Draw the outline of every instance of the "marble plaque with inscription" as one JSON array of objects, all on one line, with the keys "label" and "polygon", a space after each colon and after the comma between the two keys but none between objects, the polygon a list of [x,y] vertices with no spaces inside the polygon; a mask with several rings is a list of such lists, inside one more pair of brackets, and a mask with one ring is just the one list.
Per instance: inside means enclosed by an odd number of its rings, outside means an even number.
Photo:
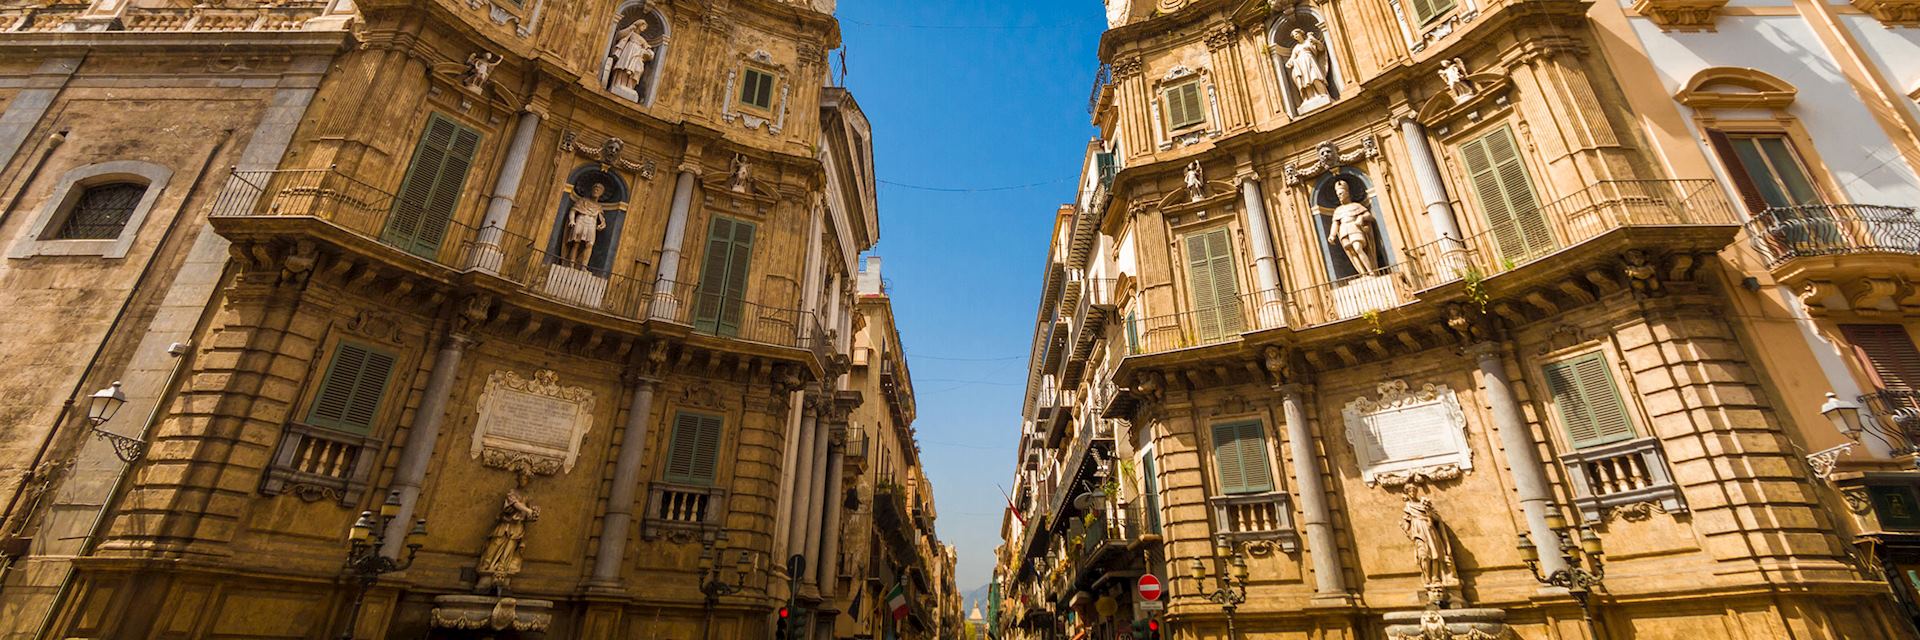
[{"label": "marble plaque with inscription", "polygon": [[1465,437],[1465,420],[1455,392],[1443,385],[1427,385],[1418,390],[1410,390],[1406,382],[1397,380],[1380,384],[1378,398],[1360,397],[1347,404],[1343,411],[1347,438],[1354,448],[1364,480],[1370,485],[1398,486],[1408,482],[1451,479],[1472,469],[1472,453]]},{"label": "marble plaque with inscription", "polygon": [[479,417],[474,431],[470,454],[485,465],[524,474],[547,475],[569,472],[577,459],[581,442],[591,426],[595,400],[593,393],[587,388],[560,386],[556,372],[544,370],[536,372],[532,379],[527,379],[510,370],[500,370],[491,374],[478,404]]}]

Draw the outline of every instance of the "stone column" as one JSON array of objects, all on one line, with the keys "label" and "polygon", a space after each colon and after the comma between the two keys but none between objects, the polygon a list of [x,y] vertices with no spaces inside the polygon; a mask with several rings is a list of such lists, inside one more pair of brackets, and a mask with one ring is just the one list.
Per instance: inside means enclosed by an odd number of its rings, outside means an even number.
[{"label": "stone column", "polygon": [[[789,556],[796,554],[805,555],[807,519],[812,496],[809,492],[813,463],[812,453],[818,429],[817,415],[811,406],[803,406],[797,449],[797,464],[794,469],[794,495],[788,506],[791,514],[787,540],[787,552]],[[814,567],[810,562],[806,573],[814,573]],[[778,558],[783,565],[787,558]]]},{"label": "stone column", "polygon": [[1326,489],[1308,418],[1304,396],[1304,384],[1293,383],[1279,386],[1289,443],[1289,457],[1296,487],[1301,497],[1302,524],[1315,578],[1314,604],[1349,604],[1351,600],[1346,588],[1337,539],[1334,533]]},{"label": "stone column", "polygon": [[593,571],[588,586],[599,588],[617,588],[620,584],[620,568],[624,560],[625,545],[631,525],[641,469],[651,421],[651,412],[656,382],[650,379],[640,378],[634,384],[624,432],[614,472],[613,483],[608,495],[607,511],[603,519],[599,548],[595,556]]},{"label": "stone column", "polygon": [[691,169],[683,169],[677,177],[666,230],[659,256],[654,287],[654,303],[651,310],[654,319],[674,320],[679,316],[678,310],[686,303],[674,297],[691,292],[676,290],[676,282],[685,232],[697,177]]},{"label": "stone column", "polygon": [[[389,557],[399,557],[407,541],[405,536],[412,529],[419,494],[445,417],[447,403],[465,351],[473,340],[467,336],[450,330],[438,352],[413,420],[395,472],[392,489],[401,495],[397,516],[386,528],[382,553]],[[376,502],[385,498],[375,495]]]},{"label": "stone column", "polygon": [[527,110],[519,113],[516,120],[515,132],[493,185],[492,192],[476,241],[474,251],[469,257],[468,267],[496,273],[504,259],[500,245],[520,185],[523,179],[530,151],[541,120],[539,113]]},{"label": "stone column", "polygon": [[1276,328],[1284,325],[1284,309],[1276,255],[1269,229],[1269,219],[1264,202],[1264,193],[1257,174],[1241,175],[1238,181],[1243,201],[1247,230],[1254,259],[1254,270],[1257,286],[1256,329]]},{"label": "stone column", "polygon": [[1446,188],[1437,159],[1432,150],[1423,126],[1410,117],[1401,119],[1402,137],[1407,147],[1430,224],[1442,250],[1449,255],[1448,264],[1464,269],[1464,262],[1457,263],[1453,255],[1464,250],[1465,246]]},{"label": "stone column", "polygon": [[1507,460],[1516,491],[1519,496],[1532,541],[1539,548],[1541,572],[1548,573],[1566,568],[1566,561],[1560,550],[1560,537],[1548,526],[1547,515],[1554,507],[1545,470],[1534,439],[1512,390],[1499,344],[1490,342],[1475,345],[1468,350],[1475,358],[1482,379],[1482,383]]},{"label": "stone column", "polygon": [[793,517],[791,506],[795,503],[796,472],[799,458],[798,453],[801,443],[801,430],[805,401],[805,392],[797,389],[788,394],[788,411],[783,446],[783,463],[780,468],[780,482],[777,496],[776,525],[773,543],[773,565],[784,571],[785,561],[791,554],[788,539]]},{"label": "stone column", "polygon": [[818,574],[822,598],[830,598],[835,595],[839,555],[843,504],[844,441],[845,425],[835,425],[834,432],[842,434],[841,442],[833,444],[829,450],[826,462],[826,487],[822,500],[825,517]]},{"label": "stone column", "polygon": [[[826,494],[827,462],[830,439],[829,428],[824,424],[816,424],[808,475],[806,481],[811,484],[802,487],[808,494],[806,517],[799,521],[804,529],[805,544],[803,553],[807,556],[809,571],[804,584],[819,585],[822,565],[820,554],[825,513],[830,502]],[[823,404],[832,402],[823,396]],[[823,413],[831,409],[822,409]]]}]

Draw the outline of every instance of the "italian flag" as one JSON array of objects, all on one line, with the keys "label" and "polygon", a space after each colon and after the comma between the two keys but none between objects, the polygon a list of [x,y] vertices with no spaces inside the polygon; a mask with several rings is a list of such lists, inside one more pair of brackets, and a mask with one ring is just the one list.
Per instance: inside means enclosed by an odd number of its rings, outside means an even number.
[{"label": "italian flag", "polygon": [[887,596],[887,604],[890,610],[892,619],[899,620],[905,617],[908,611],[908,603],[904,583],[897,583]]}]

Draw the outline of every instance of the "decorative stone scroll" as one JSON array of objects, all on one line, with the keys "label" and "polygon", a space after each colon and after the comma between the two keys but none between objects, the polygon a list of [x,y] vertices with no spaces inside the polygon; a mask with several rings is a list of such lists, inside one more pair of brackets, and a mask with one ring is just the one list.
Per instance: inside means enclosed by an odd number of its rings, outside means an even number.
[{"label": "decorative stone scroll", "polygon": [[1473,468],[1471,450],[1466,440],[1464,415],[1455,392],[1446,386],[1429,384],[1416,391],[1410,390],[1405,381],[1393,380],[1378,385],[1379,398],[1360,397],[1348,403],[1343,410],[1347,439],[1355,451],[1364,481],[1370,486],[1384,485],[1391,488],[1457,478]]},{"label": "decorative stone scroll", "polygon": [[1320,175],[1362,160],[1377,158],[1380,154],[1378,143],[1374,136],[1366,135],[1357,147],[1343,152],[1337,143],[1331,140],[1324,141],[1316,146],[1313,161],[1302,166],[1291,162],[1284,165],[1282,171],[1283,183],[1289,186],[1301,184]]},{"label": "decorative stone scroll", "polygon": [[549,370],[539,370],[530,381],[510,370],[499,370],[491,374],[478,404],[479,419],[474,429],[470,454],[484,465],[526,475],[552,475],[569,472],[575,464],[582,440],[590,428],[595,404],[594,394],[585,387],[562,387],[558,381],[558,374]]}]

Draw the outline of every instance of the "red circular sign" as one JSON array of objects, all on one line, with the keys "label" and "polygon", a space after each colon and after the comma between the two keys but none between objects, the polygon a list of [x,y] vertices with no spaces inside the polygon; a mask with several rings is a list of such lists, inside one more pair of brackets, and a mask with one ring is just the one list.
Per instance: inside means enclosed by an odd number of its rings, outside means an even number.
[{"label": "red circular sign", "polygon": [[1154,601],[1159,599],[1162,593],[1162,586],[1160,580],[1155,576],[1151,574],[1145,574],[1140,577],[1137,582],[1137,590],[1141,600]]}]

